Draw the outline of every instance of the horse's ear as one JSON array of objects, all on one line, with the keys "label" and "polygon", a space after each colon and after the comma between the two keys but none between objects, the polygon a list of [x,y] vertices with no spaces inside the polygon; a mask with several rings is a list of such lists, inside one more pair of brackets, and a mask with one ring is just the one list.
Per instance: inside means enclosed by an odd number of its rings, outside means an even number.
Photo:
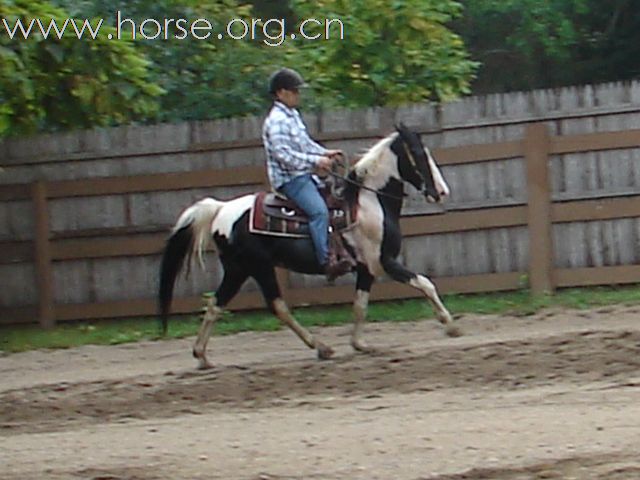
[{"label": "horse's ear", "polygon": [[400,122],[395,124],[395,129],[401,134],[403,134],[407,132],[407,128],[405,124],[402,122]]}]

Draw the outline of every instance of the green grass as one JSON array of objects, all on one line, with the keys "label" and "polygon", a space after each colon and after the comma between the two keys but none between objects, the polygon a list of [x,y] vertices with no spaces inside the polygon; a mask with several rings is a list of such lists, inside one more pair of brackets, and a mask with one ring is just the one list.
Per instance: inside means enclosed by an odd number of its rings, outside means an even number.
[{"label": "green grass", "polygon": [[[88,344],[110,345],[147,340],[160,339],[159,325],[156,318],[136,318],[105,321],[64,323],[51,330],[44,330],[35,325],[0,327],[0,351],[17,352],[42,348],[67,348]],[[582,309],[600,306],[622,304],[640,304],[640,285],[613,288],[605,287],[582,289],[564,289],[551,296],[532,297],[526,290],[496,294],[446,295],[442,299],[452,314],[500,314],[531,315],[544,308],[559,307]],[[369,322],[392,321],[400,322],[434,317],[430,307],[423,299],[372,303],[369,309]],[[278,321],[266,311],[245,313],[226,313],[215,326],[215,335],[225,335],[246,331],[272,331],[282,328]],[[334,307],[313,307],[296,309],[296,317],[304,326],[324,326],[345,324],[351,321],[351,310],[349,306]],[[180,338],[196,334],[200,323],[199,316],[180,316],[170,318],[168,338]]]}]

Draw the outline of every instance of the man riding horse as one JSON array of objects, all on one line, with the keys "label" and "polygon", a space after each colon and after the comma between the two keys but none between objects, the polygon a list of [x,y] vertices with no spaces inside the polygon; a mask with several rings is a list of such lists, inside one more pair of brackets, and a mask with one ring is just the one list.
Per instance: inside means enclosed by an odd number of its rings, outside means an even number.
[{"label": "man riding horse", "polygon": [[327,278],[331,280],[350,271],[352,267],[351,262],[344,258],[339,260],[329,252],[329,211],[324,199],[318,190],[319,180],[315,173],[328,171],[337,157],[342,155],[342,151],[326,149],[313,140],[308,133],[297,108],[300,103],[300,90],[305,84],[300,74],[292,69],[284,68],[272,73],[269,82],[269,91],[274,101],[271,109],[263,124],[262,136],[266,154],[268,177],[272,188],[286,196],[309,216],[309,231],[315,250],[316,257]]},{"label": "man riding horse", "polygon": [[[299,101],[297,89],[302,85],[302,77],[290,70],[281,70],[270,78],[274,104],[264,124],[264,137],[270,181],[276,190],[288,196],[316,217],[312,230],[315,240],[288,229],[289,222],[277,215],[273,226],[287,226],[287,231],[256,228],[261,211],[266,214],[266,192],[256,192],[225,200],[205,197],[183,210],[174,226],[163,251],[158,292],[159,310],[162,327],[166,333],[175,283],[185,263],[194,258],[201,259],[210,245],[214,246],[224,273],[214,295],[208,299],[205,313],[193,350],[199,368],[211,368],[206,352],[207,343],[215,323],[221,318],[223,311],[249,277],[255,280],[270,311],[323,359],[331,358],[335,351],[298,323],[283,297],[275,269],[279,267],[303,274],[328,274],[333,277],[348,269],[346,265],[330,261],[327,245],[328,232],[325,205],[313,176],[317,168],[328,169],[340,151],[325,149],[309,138],[296,107]],[[427,201],[439,202],[449,194],[449,188],[428,148],[424,146],[420,134],[400,123],[395,130],[369,148],[347,174],[342,197],[347,206],[343,213],[354,220],[342,233],[344,244],[356,263],[355,297],[353,304],[354,325],[350,343],[355,350],[362,352],[376,351],[362,339],[362,329],[366,318],[371,288],[377,278],[385,275],[391,279],[408,285],[421,292],[431,303],[447,334],[453,336],[461,334],[440,298],[435,286],[426,275],[408,270],[399,260],[402,242],[401,217],[406,183],[423,194]],[[300,216],[297,211],[292,218],[289,202],[285,202],[284,215],[288,221]],[[333,205],[331,219],[342,218]]]}]

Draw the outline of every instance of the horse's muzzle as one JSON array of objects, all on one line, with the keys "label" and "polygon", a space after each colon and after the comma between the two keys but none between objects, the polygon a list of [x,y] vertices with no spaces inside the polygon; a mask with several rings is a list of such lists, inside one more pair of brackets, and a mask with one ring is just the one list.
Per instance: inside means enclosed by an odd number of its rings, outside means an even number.
[{"label": "horse's muzzle", "polygon": [[432,203],[438,203],[442,201],[442,197],[439,193],[435,192],[429,192],[425,191],[424,194],[427,200],[427,202]]},{"label": "horse's muzzle", "polygon": [[448,191],[445,190],[441,191],[438,188],[438,191],[432,190],[428,191],[426,190],[424,191],[424,195],[429,203],[442,203],[444,200],[448,195]]}]

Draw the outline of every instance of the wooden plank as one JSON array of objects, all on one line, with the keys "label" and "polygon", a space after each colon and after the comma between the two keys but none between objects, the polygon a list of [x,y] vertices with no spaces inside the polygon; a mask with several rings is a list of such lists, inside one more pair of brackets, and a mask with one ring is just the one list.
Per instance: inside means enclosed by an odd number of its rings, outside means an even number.
[{"label": "wooden plank", "polygon": [[9,184],[5,185],[0,185],[0,201],[5,202],[5,201],[26,200],[32,198],[31,193],[31,188],[29,184]]},{"label": "wooden plank", "polygon": [[558,287],[583,287],[603,285],[612,285],[640,283],[640,265],[621,265],[619,266],[612,266],[581,268],[567,269],[556,269],[555,274],[556,282]]},{"label": "wooden plank", "polygon": [[530,261],[530,284],[533,294],[553,293],[554,286],[552,277],[553,269],[552,264],[554,256],[553,252],[551,216],[551,196],[550,191],[548,158],[549,144],[549,136],[546,125],[538,123],[529,125],[526,130],[524,142],[528,191],[528,221],[530,245],[529,257]]},{"label": "wooden plank", "polygon": [[554,203],[552,206],[552,218],[554,223],[607,220],[614,219],[640,217],[640,195],[626,197],[604,198],[600,199]]},{"label": "wooden plank", "polygon": [[[217,169],[189,172],[182,172],[121,177],[112,177],[78,180],[56,181],[49,184],[48,194],[50,198],[109,195],[142,192],[178,190],[184,189],[247,185],[266,185],[266,173],[264,167],[249,166],[226,169]],[[435,150],[434,155],[442,165],[471,163],[522,156],[522,149],[521,142],[504,142],[492,144],[457,147]]]},{"label": "wooden plank", "polygon": [[[573,120],[606,116],[640,113],[640,108],[635,105],[616,105],[614,106],[598,106],[571,112],[567,112],[552,110],[546,111],[537,115],[527,114],[522,116],[496,119],[492,118],[488,119],[472,118],[469,122],[463,123],[458,123],[443,127],[441,131],[456,131],[460,130],[493,127],[502,127],[513,126],[535,122],[547,122],[556,121]],[[510,102],[509,94],[505,94],[505,102]],[[432,133],[439,133],[439,131],[435,131]],[[528,92],[534,94],[537,92]]]},{"label": "wooden plank", "polygon": [[39,319],[40,323],[43,328],[52,328],[55,324],[53,277],[52,261],[50,244],[49,217],[47,197],[47,188],[44,182],[39,181],[33,184],[32,191],[35,219],[34,223],[35,227],[35,240],[34,244],[35,250],[35,261],[37,282],[39,297]]},{"label": "wooden plank", "polygon": [[560,154],[617,149],[634,148],[640,147],[640,129],[633,130],[593,133],[577,135],[559,136],[552,137],[550,141],[550,153],[555,154]]},{"label": "wooden plank", "polygon": [[[458,293],[471,293],[504,291],[515,290],[521,287],[521,278],[524,272],[509,272],[507,273],[497,273],[444,277],[431,278],[437,289],[439,294]],[[374,284],[372,291],[372,300],[391,300],[403,298],[419,298],[423,296],[420,292],[406,285],[393,282],[395,283]]]},{"label": "wooden plank", "polygon": [[[628,197],[640,195],[640,181],[634,183],[636,183],[639,187],[617,188],[613,191],[594,190],[590,191],[574,192],[555,192],[552,197],[554,202],[559,203],[563,202],[596,200],[603,199]],[[634,171],[627,174],[632,178],[633,178]]]},{"label": "wooden plank", "polygon": [[38,306],[22,306],[20,307],[4,307],[0,308],[0,325],[34,324],[38,322]]},{"label": "wooden plank", "polygon": [[166,225],[155,225],[133,226],[113,227],[93,228],[56,232],[52,232],[51,237],[53,241],[68,239],[95,238],[108,237],[126,237],[130,238],[133,236],[147,234],[145,235],[162,234],[168,236],[173,225],[168,224]]},{"label": "wooden plank", "polygon": [[[54,261],[92,258],[102,258],[143,255],[152,255],[160,253],[167,237],[167,233],[131,234],[125,235],[105,229],[95,237],[71,238],[56,239],[51,244],[51,256]],[[483,211],[470,211],[450,212],[446,216],[436,215],[426,215],[406,217],[401,218],[401,228],[405,237],[451,232],[469,231],[473,230],[521,226],[527,224],[526,207],[508,207],[491,209]],[[282,272],[280,276],[285,280],[289,277]],[[67,236],[75,233],[69,231]]]},{"label": "wooden plank", "polygon": [[33,242],[4,242],[0,244],[0,264],[22,263],[34,261],[34,247]]},{"label": "wooden plank", "polygon": [[[245,185],[266,185],[265,168],[248,166],[229,169],[217,169],[189,172],[181,172],[121,177],[112,177],[51,182],[48,189],[49,198],[119,194],[138,192],[177,190],[182,189]],[[640,146],[640,130],[600,133],[555,137],[551,137],[550,153],[557,154],[621,148],[631,148]],[[474,163],[520,157],[524,155],[523,142],[519,141],[472,145],[434,149],[433,155],[441,165],[452,165]],[[28,186],[21,184],[0,186],[0,200],[16,200],[29,198]],[[229,144],[229,148],[244,148],[251,145],[244,141]],[[366,134],[352,134],[350,138],[370,138],[373,132]],[[197,150],[211,148],[203,145],[192,147]],[[338,139],[347,135],[343,133],[330,138]]]},{"label": "wooden plank", "polygon": [[[319,133],[313,136],[317,141],[326,142],[332,142],[360,140],[372,140],[372,145],[376,141],[391,133],[391,129],[369,129],[371,130],[351,131],[325,132]],[[256,148],[262,148],[263,144],[262,139],[242,139],[242,140],[206,142],[195,143],[189,146],[188,152],[198,152],[219,151],[235,149]],[[419,129],[415,129],[419,134],[424,132]]]},{"label": "wooden plank", "polygon": [[403,236],[415,236],[431,234],[477,230],[494,228],[513,227],[527,225],[527,208],[523,206],[507,207],[476,210],[445,212],[447,214],[411,216],[402,217],[400,221]]},{"label": "wooden plank", "polygon": [[167,234],[149,234],[147,235],[139,235],[127,237],[113,237],[74,239],[59,240],[52,243],[51,253],[53,260],[65,260],[95,258],[101,258],[125,256],[151,255],[161,253]]},{"label": "wooden plank", "polygon": [[[141,299],[139,300],[128,300],[108,302],[79,304],[64,304],[56,306],[56,317],[59,321],[116,318],[143,316],[157,316],[157,304],[155,300],[149,299]],[[239,294],[229,305],[229,310],[251,310],[264,308],[264,300],[258,292]],[[202,297],[174,298],[171,310],[171,314],[199,313],[204,305]]]},{"label": "wooden plank", "polygon": [[[159,155],[178,155],[193,152],[220,151],[247,148],[257,148],[263,146],[260,138],[250,138],[230,141],[194,143],[186,147],[176,148],[157,148],[153,149],[136,147],[130,147],[80,152],[72,152],[52,154],[42,153],[28,156],[10,156],[3,159],[4,163],[13,165],[17,164],[24,165],[70,161],[77,161],[96,160]],[[558,121],[591,117],[630,114],[638,113],[640,110],[637,105],[616,105],[582,108],[573,112],[549,111],[533,116],[529,114],[524,115],[482,119],[474,118],[468,121],[445,126],[441,128],[412,126],[421,134],[436,134],[445,131],[462,131],[469,129],[500,127],[529,123],[533,121],[540,122]],[[321,141],[331,141],[367,139],[372,139],[388,134],[391,130],[387,128],[352,131],[346,131],[317,134],[316,138]],[[510,94],[504,94],[505,103],[510,102],[511,98]]]},{"label": "wooden plank", "polygon": [[50,198],[85,196],[95,196],[160,191],[180,190],[194,188],[211,188],[225,186],[258,185],[266,184],[266,173],[264,167],[239,167],[227,169],[217,169],[186,172],[145,175],[122,177],[112,177],[50,182],[48,194]]},{"label": "wooden plank", "polygon": [[524,156],[523,144],[520,140],[507,142],[485,144],[467,145],[463,146],[434,149],[432,153],[434,157],[439,165],[452,165],[473,163],[520,157]]},{"label": "wooden plank", "polygon": [[[156,301],[147,299],[129,300],[96,303],[78,304],[62,304],[56,305],[56,317],[58,321],[63,321],[93,319],[122,318],[141,316],[153,316],[157,315],[157,305]],[[185,313],[196,312],[200,310],[202,304],[202,299],[198,297],[176,299],[172,309],[172,313]]]}]

